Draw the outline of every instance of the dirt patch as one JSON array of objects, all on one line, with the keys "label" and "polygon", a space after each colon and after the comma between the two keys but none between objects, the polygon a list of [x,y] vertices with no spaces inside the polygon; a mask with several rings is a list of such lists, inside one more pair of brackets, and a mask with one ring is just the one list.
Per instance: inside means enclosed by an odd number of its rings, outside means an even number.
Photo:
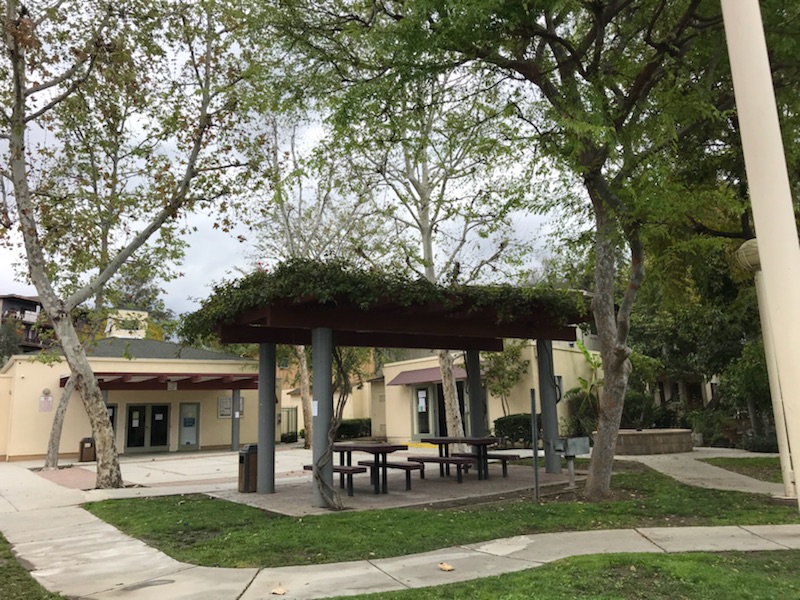
[{"label": "dirt patch", "polygon": [[96,480],[96,473],[78,466],[70,465],[54,469],[33,469],[39,476],[52,482],[67,488],[72,489],[89,490],[95,488]]}]

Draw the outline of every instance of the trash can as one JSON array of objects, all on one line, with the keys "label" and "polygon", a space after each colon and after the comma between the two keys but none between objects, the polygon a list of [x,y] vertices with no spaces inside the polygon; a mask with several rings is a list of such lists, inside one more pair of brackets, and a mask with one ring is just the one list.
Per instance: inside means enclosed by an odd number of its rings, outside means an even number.
[{"label": "trash can", "polygon": [[95,461],[96,459],[94,441],[94,439],[90,437],[81,439],[79,446],[79,462],[88,462]]},{"label": "trash can", "polygon": [[251,493],[256,492],[257,480],[257,444],[246,444],[239,450],[239,468],[238,491],[244,493]]}]

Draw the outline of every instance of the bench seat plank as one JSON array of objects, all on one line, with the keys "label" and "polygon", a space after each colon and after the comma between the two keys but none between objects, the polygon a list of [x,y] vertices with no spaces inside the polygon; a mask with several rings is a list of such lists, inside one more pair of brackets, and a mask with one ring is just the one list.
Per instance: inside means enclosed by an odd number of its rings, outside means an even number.
[{"label": "bench seat plank", "polygon": [[[406,480],[406,491],[411,491],[411,471],[418,470],[420,471],[420,478],[424,480],[424,464],[415,462],[386,462],[386,468],[405,470]],[[376,461],[363,460],[365,461],[358,461],[358,465],[368,467],[372,470],[373,477],[377,475],[374,470],[378,467]]]},{"label": "bench seat plank", "polygon": [[423,463],[429,462],[439,464],[440,466],[449,465],[454,465],[457,469],[457,483],[463,483],[462,470],[466,470],[477,462],[475,458],[469,456],[459,457],[451,456],[447,457],[435,456],[411,456],[406,459],[409,461]]},{"label": "bench seat plank", "polygon": [[[517,455],[499,453],[488,452],[486,457],[490,460],[497,460],[502,462],[502,477],[508,477],[507,463],[510,461],[515,461],[520,460],[521,456]],[[453,456],[462,457],[467,457],[474,456],[473,454],[463,453],[454,453]]]},{"label": "bench seat plank", "polygon": [[[340,487],[345,487],[344,482],[344,478],[346,477],[348,496],[353,496],[353,474],[363,473],[367,473],[367,468],[362,466],[337,465],[333,465],[333,472],[340,474],[341,478],[340,483]],[[313,471],[313,465],[304,465],[302,469],[309,471]]]}]

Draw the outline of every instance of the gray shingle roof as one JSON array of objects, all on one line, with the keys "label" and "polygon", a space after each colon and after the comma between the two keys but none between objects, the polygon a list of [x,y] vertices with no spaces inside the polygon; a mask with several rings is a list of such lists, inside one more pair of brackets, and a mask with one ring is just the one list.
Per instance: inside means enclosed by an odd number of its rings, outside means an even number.
[{"label": "gray shingle roof", "polygon": [[93,357],[125,358],[191,360],[248,360],[238,356],[230,354],[199,349],[181,345],[176,343],[145,339],[109,338],[100,339],[93,347],[88,349],[87,355]]}]

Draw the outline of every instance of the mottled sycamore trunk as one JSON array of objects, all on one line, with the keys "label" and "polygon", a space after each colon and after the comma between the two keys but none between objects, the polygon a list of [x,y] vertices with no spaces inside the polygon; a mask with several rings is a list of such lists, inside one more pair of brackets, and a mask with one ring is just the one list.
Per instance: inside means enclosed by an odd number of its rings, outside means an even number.
[{"label": "mottled sycamore trunk", "polygon": [[58,466],[60,441],[63,428],[63,424],[70,398],[75,389],[75,384],[74,379],[70,376],[67,381],[62,392],[58,405],[54,413],[53,422],[44,467],[46,469],[56,469]]},{"label": "mottled sycamore trunk", "polygon": [[[442,380],[447,431],[449,437],[464,437],[464,431],[458,399],[455,377],[453,372],[454,364],[454,356],[447,350],[439,350],[438,355]],[[466,452],[462,444],[455,445],[454,451],[459,452]]]},{"label": "mottled sycamore trunk", "polygon": [[303,419],[303,423],[305,431],[304,442],[304,448],[308,449],[312,447],[313,433],[313,425],[312,404],[308,363],[304,345],[295,345],[294,350],[298,362],[299,376],[299,382]]}]

